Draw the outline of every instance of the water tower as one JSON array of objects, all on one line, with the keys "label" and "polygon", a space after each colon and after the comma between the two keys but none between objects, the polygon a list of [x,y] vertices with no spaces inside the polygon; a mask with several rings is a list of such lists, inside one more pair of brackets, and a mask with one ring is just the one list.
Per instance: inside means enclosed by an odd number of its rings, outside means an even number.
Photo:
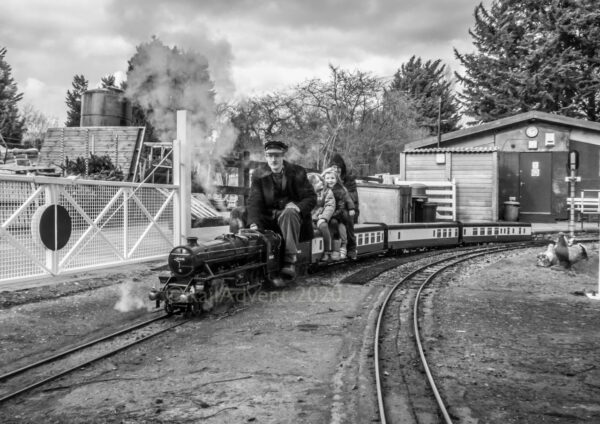
[{"label": "water tower", "polygon": [[80,127],[107,126],[132,126],[132,109],[131,104],[124,96],[124,91],[116,88],[102,88],[89,90],[83,93],[82,98]]}]

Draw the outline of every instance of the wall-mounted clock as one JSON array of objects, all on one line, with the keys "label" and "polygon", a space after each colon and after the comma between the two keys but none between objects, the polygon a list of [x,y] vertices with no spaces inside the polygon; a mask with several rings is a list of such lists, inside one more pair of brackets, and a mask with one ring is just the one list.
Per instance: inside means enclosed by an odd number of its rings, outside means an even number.
[{"label": "wall-mounted clock", "polygon": [[538,128],[534,126],[530,126],[526,128],[526,135],[531,138],[536,137],[538,134]]}]

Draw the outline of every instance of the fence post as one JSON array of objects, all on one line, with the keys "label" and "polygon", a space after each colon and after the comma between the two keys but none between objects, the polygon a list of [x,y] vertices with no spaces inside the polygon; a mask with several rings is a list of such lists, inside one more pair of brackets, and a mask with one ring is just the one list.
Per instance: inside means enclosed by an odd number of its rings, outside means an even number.
[{"label": "fence post", "polygon": [[[249,171],[250,151],[243,151],[243,156],[239,163],[238,174],[238,187],[242,187],[248,190],[249,186]],[[245,195],[238,195],[238,206],[245,206],[247,200]]]},{"label": "fence post", "polygon": [[[54,249],[46,248],[46,266],[50,271],[52,275],[58,275],[59,259],[58,250]],[[45,205],[48,206],[57,204],[59,196],[58,195],[58,186],[51,184],[47,184],[45,188]],[[54,242],[54,246],[56,246],[57,242],[56,238],[58,237],[57,222],[57,215],[55,212],[54,217],[54,221],[53,225],[55,226],[53,234],[55,238]]]},{"label": "fence post", "polygon": [[456,190],[456,182],[454,178],[451,180],[452,186],[452,220],[455,221],[457,220],[457,200],[456,195],[457,191]]},{"label": "fence post", "polygon": [[192,186],[191,179],[192,171],[191,162],[192,156],[191,141],[191,123],[188,118],[186,110],[177,110],[177,138],[173,142],[172,157],[173,163],[173,183],[177,186],[176,190],[174,206],[174,245],[179,245],[184,243],[191,230],[191,196]]}]

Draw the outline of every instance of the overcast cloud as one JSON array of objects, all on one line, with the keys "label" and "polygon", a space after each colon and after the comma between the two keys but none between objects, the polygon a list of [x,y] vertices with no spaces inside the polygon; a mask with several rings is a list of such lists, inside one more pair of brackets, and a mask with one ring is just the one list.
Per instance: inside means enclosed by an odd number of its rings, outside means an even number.
[{"label": "overcast cloud", "polygon": [[116,73],[124,77],[128,61],[135,52],[135,47],[155,35],[167,45],[203,53],[208,58],[219,96],[224,99],[285,89],[312,77],[327,78],[329,64],[352,70],[359,69],[381,77],[389,77],[414,54],[427,60],[441,58],[452,70],[460,70],[453,53],[453,47],[462,52],[473,50],[469,29],[474,23],[473,12],[479,0],[244,0],[211,1],[207,0],[97,0],[92,2],[77,0],[1,0],[0,5],[0,46],[8,49],[6,59],[13,69],[13,75],[25,97],[20,106],[29,103],[50,116],[57,116],[62,126],[66,118],[65,97],[75,74],[83,74],[90,82],[90,88],[97,86],[102,76]]}]

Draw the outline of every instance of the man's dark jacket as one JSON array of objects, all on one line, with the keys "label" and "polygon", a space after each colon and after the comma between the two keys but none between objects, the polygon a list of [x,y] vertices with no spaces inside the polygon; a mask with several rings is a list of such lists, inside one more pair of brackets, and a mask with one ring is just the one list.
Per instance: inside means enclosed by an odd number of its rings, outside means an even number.
[{"label": "man's dark jacket", "polygon": [[284,161],[283,175],[284,197],[276,199],[273,184],[272,172],[267,163],[257,168],[253,173],[247,207],[248,216],[247,221],[248,226],[254,223],[261,229],[277,229],[277,223],[273,219],[273,209],[283,209],[288,202],[292,202],[299,207],[302,220],[299,238],[302,241],[311,239],[313,235],[311,212],[316,204],[316,193],[308,180],[305,168]]}]

